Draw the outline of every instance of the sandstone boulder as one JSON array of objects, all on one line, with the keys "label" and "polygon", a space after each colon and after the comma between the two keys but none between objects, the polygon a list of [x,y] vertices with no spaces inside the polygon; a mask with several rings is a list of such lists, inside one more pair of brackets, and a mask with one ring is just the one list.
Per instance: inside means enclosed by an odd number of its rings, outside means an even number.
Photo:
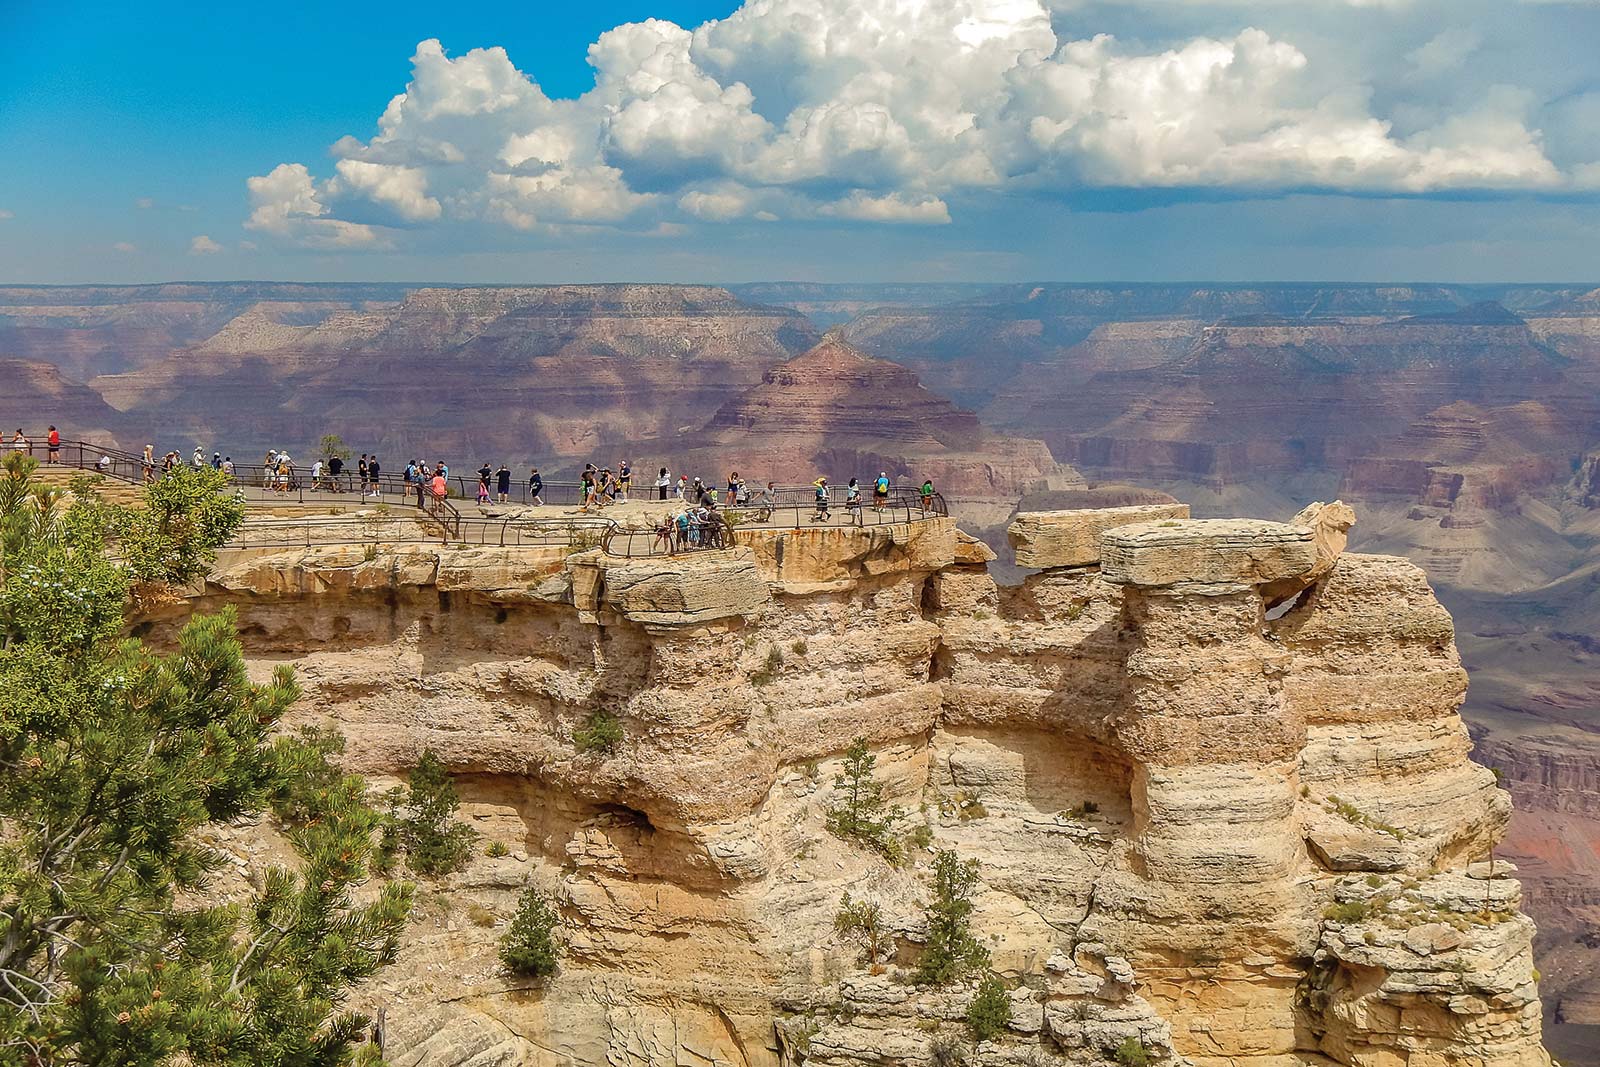
[{"label": "sandstone boulder", "polygon": [[1007,531],[1008,539],[1015,550],[1018,566],[1044,568],[1093,565],[1101,561],[1101,535],[1111,529],[1131,524],[1164,520],[1187,519],[1190,513],[1187,504],[1172,503],[1027,513],[1019,514]]},{"label": "sandstone boulder", "polygon": [[633,621],[654,626],[678,626],[759,613],[770,601],[768,589],[749,551],[737,549],[727,552],[697,554],[688,556],[633,560],[621,564],[605,561],[598,600]]},{"label": "sandstone boulder", "polygon": [[1305,527],[1250,519],[1173,520],[1142,522],[1109,530],[1102,537],[1102,575],[1107,582],[1148,587],[1171,587],[1194,592],[1222,592],[1304,577],[1315,569],[1316,557],[1313,532]]}]

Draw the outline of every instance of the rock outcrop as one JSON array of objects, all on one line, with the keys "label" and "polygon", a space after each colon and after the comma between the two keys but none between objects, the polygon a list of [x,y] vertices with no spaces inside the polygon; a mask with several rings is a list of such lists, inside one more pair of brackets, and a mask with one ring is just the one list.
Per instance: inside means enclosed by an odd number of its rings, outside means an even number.
[{"label": "rock outcrop", "polygon": [[[427,745],[452,766],[472,824],[506,851],[442,882],[410,929],[399,962],[360,991],[360,1004],[388,1007],[388,1060],[407,1067],[597,1063],[936,1067],[958,1052],[983,1065],[1098,1064],[1118,1057],[1197,1067],[1309,1064],[1545,1067],[1529,937],[1510,870],[1479,863],[1503,833],[1510,805],[1488,771],[1471,763],[1457,708],[1465,688],[1449,622],[1419,570],[1402,560],[1334,552],[1342,517],[1332,505],[1296,524],[1163,518],[1104,529],[1095,559],[1076,546],[1014,588],[995,584],[981,548],[944,518],[870,529],[740,530],[738,548],[646,561],[555,549],[466,549],[426,545],[257,551],[224,558],[192,607],[236,606],[248,651],[262,667],[293,659],[305,691],[300,714],[339,726],[352,767],[381,778],[403,772]],[[928,847],[980,863],[971,927],[1009,989],[1009,1019],[997,1037],[971,1047],[963,1028],[972,982],[929,988],[911,980],[927,939]],[[826,831],[842,752],[857,737],[868,742],[890,800],[906,809],[903,864]],[[549,891],[563,914],[566,961],[557,977],[536,986],[497,973],[492,946],[522,887]],[[865,962],[832,924],[844,892],[880,905],[886,951]],[[625,740],[608,755],[579,751],[571,730],[599,709],[618,717]],[[1268,590],[1288,581],[1303,587],[1281,618],[1267,619]],[[183,611],[169,604],[147,619],[150,640],[163,641]],[[254,828],[234,843],[247,864],[265,838]],[[1061,516],[1021,516],[1025,528],[1071,527]]]}]

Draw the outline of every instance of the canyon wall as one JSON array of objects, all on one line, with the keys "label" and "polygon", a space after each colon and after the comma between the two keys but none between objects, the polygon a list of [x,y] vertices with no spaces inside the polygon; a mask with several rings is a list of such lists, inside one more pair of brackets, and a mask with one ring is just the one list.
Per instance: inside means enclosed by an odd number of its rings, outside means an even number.
[{"label": "canyon wall", "polygon": [[[992,554],[943,519],[865,529],[741,530],[738,548],[677,558],[626,559],[590,552],[411,545],[230,552],[188,603],[155,609],[138,630],[160,643],[188,611],[233,605],[255,671],[293,661],[306,692],[296,714],[339,727],[351,766],[383,781],[433,747],[455,772],[468,819],[505,853],[426,887],[399,962],[360,990],[359,1004],[386,1010],[389,1061],[401,1065],[535,1064],[924,1065],[961,1034],[971,983],[938,990],[914,985],[931,853],[916,843],[901,866],[826,831],[842,750],[864,737],[891,795],[928,842],[981,864],[972,925],[1011,990],[1009,1027],[969,1052],[982,1064],[1099,1063],[1130,1041],[1160,1064],[1544,1066],[1528,921],[1509,865],[1487,861],[1511,808],[1489,772],[1471,762],[1458,708],[1465,686],[1449,620],[1417,568],[1398,558],[1340,553],[1349,520],[1340,509],[1308,509],[1293,523],[1188,520],[1181,505],[1159,504],[1030,516],[1024,537],[1032,573],[1018,586],[999,586],[987,570]],[[494,963],[494,943],[521,889],[533,884],[559,902],[568,950],[561,973],[542,985],[506,978]],[[869,967],[831,925],[845,891],[880,902],[894,941],[888,961]],[[579,752],[572,730],[598,709],[618,716],[626,739],[611,755]],[[276,853],[270,826],[227,836],[241,878]]]}]

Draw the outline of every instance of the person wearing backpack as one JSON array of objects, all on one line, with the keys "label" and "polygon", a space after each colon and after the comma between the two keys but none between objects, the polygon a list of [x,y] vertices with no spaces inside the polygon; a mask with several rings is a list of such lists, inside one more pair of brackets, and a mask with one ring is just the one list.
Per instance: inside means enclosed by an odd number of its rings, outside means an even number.
[{"label": "person wearing backpack", "polygon": [[882,511],[888,500],[890,483],[886,472],[881,472],[874,484],[874,510]]}]

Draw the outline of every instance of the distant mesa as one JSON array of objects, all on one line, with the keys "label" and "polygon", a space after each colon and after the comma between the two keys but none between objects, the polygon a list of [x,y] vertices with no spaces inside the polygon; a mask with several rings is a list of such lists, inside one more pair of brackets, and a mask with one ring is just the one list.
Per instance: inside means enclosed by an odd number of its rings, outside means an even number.
[{"label": "distant mesa", "polygon": [[1083,485],[1075,472],[1062,470],[1041,441],[998,435],[985,429],[976,416],[924,387],[915,373],[902,365],[871,357],[849,343],[836,330],[808,351],[767,371],[761,383],[723,405],[699,436],[703,444],[692,453],[697,462],[738,456],[743,474],[793,481],[795,471],[814,471],[839,481],[855,474],[867,482],[882,469],[895,479],[918,481],[928,477],[946,496],[1005,503],[1007,511],[1020,494],[1053,476],[1071,485]]}]

